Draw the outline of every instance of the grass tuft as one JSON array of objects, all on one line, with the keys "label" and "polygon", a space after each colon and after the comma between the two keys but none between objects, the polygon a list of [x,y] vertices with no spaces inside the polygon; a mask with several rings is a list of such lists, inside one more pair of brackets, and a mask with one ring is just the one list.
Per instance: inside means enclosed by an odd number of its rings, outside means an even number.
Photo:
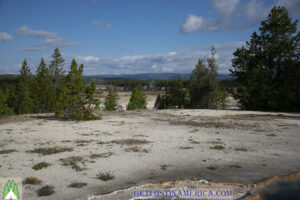
[{"label": "grass tuft", "polygon": [[148,153],[149,151],[148,150],[136,145],[134,145],[134,146],[126,148],[125,149],[126,152],[141,152]]},{"label": "grass tuft", "polygon": [[249,150],[245,147],[238,147],[234,149],[236,150],[234,151],[240,151],[247,152]]},{"label": "grass tuft", "polygon": [[91,154],[90,157],[91,159],[100,158],[107,158],[113,155],[113,153],[111,152],[105,152],[107,153],[95,154]]},{"label": "grass tuft", "polygon": [[210,149],[219,150],[223,150],[226,148],[224,146],[220,145],[216,145],[212,147],[210,147]]},{"label": "grass tuft", "polygon": [[134,145],[143,144],[147,144],[151,142],[146,140],[142,139],[144,140],[136,139],[123,139],[121,140],[114,140],[110,142],[113,143],[123,145]]},{"label": "grass tuft", "polygon": [[46,168],[51,165],[52,164],[50,164],[46,162],[41,162],[37,164],[32,167],[32,169],[37,170],[39,170],[43,168]]},{"label": "grass tuft", "polygon": [[79,188],[84,188],[82,187],[87,186],[87,183],[81,182],[75,182],[71,183],[68,187]]},{"label": "grass tuft", "polygon": [[55,154],[63,152],[68,152],[73,151],[73,148],[66,147],[62,147],[57,146],[50,148],[37,148],[33,150],[27,151],[27,153],[36,153],[40,154],[45,155]]},{"label": "grass tuft", "polygon": [[114,175],[113,175],[109,172],[102,172],[98,171],[97,175],[96,173],[97,178],[103,181],[107,181],[112,180],[115,178]]},{"label": "grass tuft", "polygon": [[80,163],[84,164],[85,160],[84,162],[83,157],[79,156],[70,156],[72,157],[65,158],[61,158],[60,161],[61,161],[63,165],[67,166],[71,166],[73,170],[74,169],[77,172],[85,170],[87,168],[84,168],[80,166],[79,167],[79,163]]},{"label": "grass tuft", "polygon": [[55,193],[54,188],[55,187],[47,185],[41,188],[37,191],[39,197],[40,196],[49,196]]},{"label": "grass tuft", "polygon": [[6,149],[8,150],[4,150],[0,151],[0,154],[9,154],[17,151],[14,149]]},{"label": "grass tuft", "polygon": [[35,177],[27,177],[23,182],[24,186],[26,184],[35,185],[39,185],[42,181]]}]

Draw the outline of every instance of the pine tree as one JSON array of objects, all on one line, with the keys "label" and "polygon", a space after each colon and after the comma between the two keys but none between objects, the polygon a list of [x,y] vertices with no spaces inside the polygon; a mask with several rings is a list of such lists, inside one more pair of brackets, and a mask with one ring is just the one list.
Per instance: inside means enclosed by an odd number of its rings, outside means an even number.
[{"label": "pine tree", "polygon": [[105,99],[104,105],[104,109],[107,110],[117,110],[118,104],[117,105],[118,97],[117,90],[114,88],[109,88],[108,90],[108,94]]},{"label": "pine tree", "polygon": [[8,99],[9,91],[8,91],[4,93],[4,92],[0,90],[0,116],[13,115],[14,113],[13,109],[8,106]]},{"label": "pine tree", "polygon": [[130,100],[127,106],[127,110],[133,110],[142,109],[146,109],[147,102],[146,101],[146,97],[143,93],[141,85],[139,85],[133,89],[132,92]]},{"label": "pine tree", "polygon": [[52,81],[52,82],[54,85],[56,93],[57,94],[59,93],[61,85],[63,81],[65,74],[64,68],[64,64],[65,60],[63,59],[61,54],[58,48],[55,48],[54,52],[52,56],[53,60],[52,60],[50,65],[49,67],[49,71]]},{"label": "pine tree", "polygon": [[168,99],[170,100],[169,105],[173,108],[183,108],[184,104],[185,93],[183,83],[180,76],[179,76],[177,80],[175,81],[173,86],[171,86],[167,94],[169,97]]},{"label": "pine tree", "polygon": [[205,64],[202,59],[200,59],[195,67],[195,68],[192,72],[190,80],[191,89],[190,87],[191,101],[191,107],[194,108],[208,108],[208,100],[210,91],[209,82],[209,70],[207,66]]},{"label": "pine tree", "polygon": [[15,100],[14,104],[15,113],[22,114],[30,113],[34,111],[34,107],[32,99],[32,93],[30,89],[31,87],[32,89],[32,76],[29,68],[25,59],[22,64],[22,68],[18,77],[15,92]]},{"label": "pine tree", "polygon": [[82,79],[83,66],[82,64],[79,68],[75,59],[73,59],[70,68],[70,70],[67,76],[65,81],[62,85],[56,102],[56,109],[55,113],[57,117],[60,117],[64,119],[71,119],[80,120],[84,119],[84,114],[85,110],[84,105],[84,101],[85,85]]},{"label": "pine tree", "polygon": [[54,93],[48,68],[47,67],[44,61],[44,59],[42,59],[40,64],[36,72],[35,86],[36,90],[35,89],[36,111],[39,112],[49,112],[54,110],[55,100],[55,93]]},{"label": "pine tree", "polygon": [[100,109],[99,104],[100,106],[100,102],[99,100],[94,98],[94,96],[96,89],[96,84],[93,80],[91,84],[89,85],[91,86],[86,87],[86,92],[85,90],[86,97],[85,108],[85,112],[84,119],[90,120],[95,119],[99,119],[99,116],[94,115],[93,112]]},{"label": "pine tree", "polygon": [[231,73],[238,84],[237,92],[235,94],[244,109],[259,110],[269,110],[300,111],[300,94],[299,90],[300,80],[300,34],[297,30],[297,26],[298,20],[292,21],[288,14],[287,9],[281,6],[274,6],[267,19],[261,22],[259,29],[259,33],[254,32],[251,37],[250,41],[245,43],[247,44],[241,48],[238,48],[234,53],[234,58],[232,61],[232,66]]}]

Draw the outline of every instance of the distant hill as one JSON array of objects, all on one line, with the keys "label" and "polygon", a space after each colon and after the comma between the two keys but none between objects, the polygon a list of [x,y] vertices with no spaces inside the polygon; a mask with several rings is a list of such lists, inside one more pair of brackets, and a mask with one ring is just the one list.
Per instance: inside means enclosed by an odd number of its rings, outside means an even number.
[{"label": "distant hill", "polygon": [[[178,76],[181,76],[181,79],[186,80],[187,80],[190,78],[190,74],[170,73],[142,73],[138,74],[130,74],[110,75],[100,75],[84,76],[85,79],[95,80],[99,81],[104,80],[128,80],[173,80],[177,79]],[[227,74],[219,74],[217,78],[218,79],[227,79],[231,77]]]}]

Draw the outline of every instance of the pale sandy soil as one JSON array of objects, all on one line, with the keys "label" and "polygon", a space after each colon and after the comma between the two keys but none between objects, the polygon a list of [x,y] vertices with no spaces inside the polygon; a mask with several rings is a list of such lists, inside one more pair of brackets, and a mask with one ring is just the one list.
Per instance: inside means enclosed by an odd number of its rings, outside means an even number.
[{"label": "pale sandy soil", "polygon": [[[286,174],[300,170],[300,114],[218,110],[147,110],[143,111],[102,112],[102,120],[80,122],[70,121],[60,121],[55,119],[52,114],[17,116],[0,119],[0,151],[13,149],[17,151],[8,154],[0,153],[0,177],[18,177],[25,178],[31,176],[37,177],[43,182],[39,185],[27,185],[23,187],[23,199],[86,199],[93,196],[148,183],[157,183],[163,181],[181,180],[185,179],[192,180],[206,179],[210,182],[223,183],[240,183],[251,184],[262,180],[273,175]],[[56,146],[73,148],[73,151],[47,155],[28,152],[37,148],[51,148]],[[64,165],[60,159],[67,158],[72,156],[81,156],[82,160],[76,163],[83,171],[77,171],[69,165]],[[36,190],[45,185],[53,185],[56,193],[47,197],[38,197]],[[113,140],[134,139],[150,142],[145,144],[118,144]],[[114,176],[114,180],[106,181],[98,180],[96,174],[100,172],[109,172]],[[43,161],[52,165],[37,171],[32,169],[33,165]],[[80,189],[67,187],[73,182],[84,182],[88,185]],[[91,154],[98,154],[112,152],[105,158],[94,158]],[[217,144],[223,148],[219,150]],[[134,149],[139,152],[129,151]]]}]

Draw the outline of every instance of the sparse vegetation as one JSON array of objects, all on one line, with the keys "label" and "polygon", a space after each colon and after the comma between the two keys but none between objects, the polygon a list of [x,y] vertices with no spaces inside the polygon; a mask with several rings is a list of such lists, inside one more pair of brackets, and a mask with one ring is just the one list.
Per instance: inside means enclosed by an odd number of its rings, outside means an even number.
[{"label": "sparse vegetation", "polygon": [[25,180],[23,182],[24,186],[26,184],[35,185],[39,185],[42,181],[35,177],[29,177],[25,178]]},{"label": "sparse vegetation", "polygon": [[2,150],[1,149],[0,154],[9,154],[17,151],[14,149],[8,149],[6,150]]},{"label": "sparse vegetation", "polygon": [[180,149],[186,150],[191,149],[193,149],[193,147],[187,146],[180,146]]},{"label": "sparse vegetation", "polygon": [[48,168],[46,167],[50,166],[50,164],[46,162],[41,162],[37,164],[32,167],[32,169],[37,170],[39,170],[43,168]]},{"label": "sparse vegetation", "polygon": [[224,146],[220,145],[216,145],[212,147],[210,147],[210,149],[219,150],[223,150],[226,148]]},{"label": "sparse vegetation", "polygon": [[82,187],[87,186],[87,183],[81,182],[75,182],[71,183],[68,187],[79,188],[84,188]]},{"label": "sparse vegetation", "polygon": [[95,154],[92,153],[90,156],[91,159],[100,158],[107,158],[113,155],[113,153],[111,152],[105,152],[107,153]]},{"label": "sparse vegetation", "polygon": [[213,166],[208,166],[207,169],[215,171],[216,169],[217,171],[217,167]]},{"label": "sparse vegetation", "polygon": [[110,142],[113,143],[114,143],[122,145],[134,145],[147,144],[151,142],[146,140],[142,139],[144,140],[136,139],[123,139],[119,140],[114,140]]},{"label": "sparse vegetation", "polygon": [[56,146],[55,147],[49,148],[37,148],[33,150],[27,151],[29,153],[36,153],[44,155],[57,154],[57,153],[68,152],[73,151],[73,148],[68,147],[64,147]]},{"label": "sparse vegetation", "polygon": [[236,150],[234,151],[242,151],[247,152],[249,150],[245,147],[238,147],[234,149]]},{"label": "sparse vegetation", "polygon": [[83,158],[84,157],[78,156],[70,156],[72,157],[65,158],[61,158],[60,160],[64,166],[71,166],[71,168],[75,170],[77,172],[79,172],[84,170],[87,168],[79,166],[79,163],[84,164],[85,162]]},{"label": "sparse vegetation", "polygon": [[41,188],[37,191],[39,197],[40,196],[49,196],[55,193],[54,188],[55,187],[47,185]]},{"label": "sparse vegetation", "polygon": [[165,170],[169,169],[167,168],[172,166],[173,165],[162,164],[164,165],[160,165],[160,169],[165,171]]},{"label": "sparse vegetation", "polygon": [[111,173],[112,172],[102,172],[98,171],[97,175],[96,173],[97,178],[103,181],[107,181],[112,180],[115,178]]},{"label": "sparse vegetation", "polygon": [[148,150],[136,145],[133,145],[135,146],[125,148],[125,151],[128,152],[139,152],[148,153],[149,151]]}]

